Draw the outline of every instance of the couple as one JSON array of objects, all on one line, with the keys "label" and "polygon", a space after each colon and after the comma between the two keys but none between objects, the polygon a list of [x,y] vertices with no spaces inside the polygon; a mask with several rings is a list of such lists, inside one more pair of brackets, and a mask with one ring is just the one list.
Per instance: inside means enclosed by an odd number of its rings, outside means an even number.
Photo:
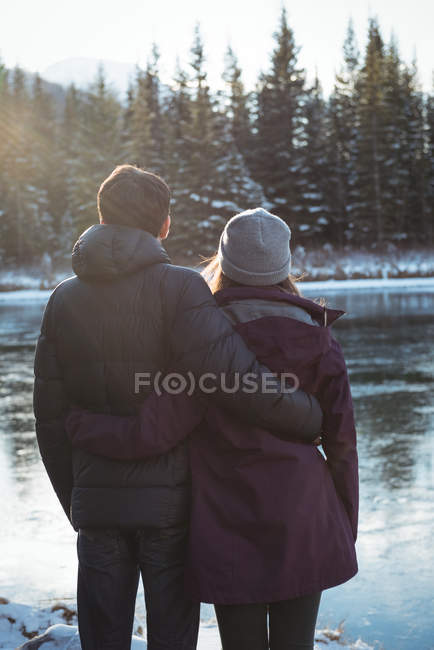
[{"label": "couple", "polygon": [[[169,234],[169,189],[160,176],[123,164],[102,183],[98,193],[99,224],[86,229],[72,249],[74,275],[55,288],[46,308],[36,352],[34,403],[38,444],[48,474],[67,516],[78,535],[78,615],[82,650],[126,650],[130,648],[136,595],[140,574],[144,585],[149,650],[193,650],[197,643],[200,602],[214,603],[223,650],[312,649],[321,591],[349,580],[357,573],[358,468],[355,430],[349,382],[341,350],[329,327],[342,313],[303,298],[291,277],[290,228],[279,218],[258,207],[230,218],[221,236],[218,254],[205,269],[204,278],[196,271],[172,265],[161,243]],[[326,457],[318,450],[321,441]]]}]

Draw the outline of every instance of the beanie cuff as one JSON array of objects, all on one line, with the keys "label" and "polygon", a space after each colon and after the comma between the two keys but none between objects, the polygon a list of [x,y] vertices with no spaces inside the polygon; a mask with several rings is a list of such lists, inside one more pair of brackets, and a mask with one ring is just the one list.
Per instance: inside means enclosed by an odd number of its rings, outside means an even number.
[{"label": "beanie cuff", "polygon": [[218,259],[223,273],[232,280],[241,284],[252,286],[265,286],[277,284],[281,282],[289,276],[291,267],[291,255],[290,253],[285,263],[280,269],[266,272],[254,272],[243,269],[230,262],[220,249],[218,255]]}]

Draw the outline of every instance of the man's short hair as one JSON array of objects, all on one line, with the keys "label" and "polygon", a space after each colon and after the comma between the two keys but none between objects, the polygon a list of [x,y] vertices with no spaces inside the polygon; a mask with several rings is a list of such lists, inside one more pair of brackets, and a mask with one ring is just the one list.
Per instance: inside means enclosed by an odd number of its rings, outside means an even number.
[{"label": "man's short hair", "polygon": [[100,221],[107,224],[118,224],[142,229],[157,237],[165,220],[169,213],[170,189],[163,179],[153,173],[131,165],[125,164],[116,167],[109,177],[104,180],[99,189],[97,197],[97,204]]}]

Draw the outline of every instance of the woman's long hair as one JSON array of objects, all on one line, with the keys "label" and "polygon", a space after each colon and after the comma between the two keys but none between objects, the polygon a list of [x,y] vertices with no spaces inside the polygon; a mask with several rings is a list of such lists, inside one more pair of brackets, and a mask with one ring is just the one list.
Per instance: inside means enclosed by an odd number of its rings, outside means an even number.
[{"label": "woman's long hair", "polygon": [[[221,268],[217,252],[213,257],[204,261],[206,265],[202,272],[203,278],[204,276],[213,294],[224,288],[246,286],[234,281],[224,274]],[[279,283],[275,285],[270,285],[288,293],[300,296],[302,295],[296,284],[297,279],[294,276],[290,275]]]}]

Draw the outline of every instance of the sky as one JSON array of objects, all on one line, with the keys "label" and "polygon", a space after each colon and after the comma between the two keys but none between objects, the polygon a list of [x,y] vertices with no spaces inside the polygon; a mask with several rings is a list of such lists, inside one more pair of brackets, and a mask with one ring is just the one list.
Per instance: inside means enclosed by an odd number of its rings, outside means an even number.
[{"label": "sky", "polygon": [[161,74],[163,81],[169,81],[173,73],[177,56],[187,65],[195,22],[200,22],[206,49],[208,77],[211,87],[221,86],[224,52],[230,43],[238,57],[246,86],[252,88],[259,72],[267,68],[273,45],[272,33],[276,30],[282,5],[286,6],[290,25],[294,32],[296,42],[301,48],[298,61],[307,71],[308,79],[312,79],[316,70],[327,95],[332,90],[335,71],[339,68],[342,58],[342,46],[349,18],[353,19],[360,49],[365,47],[368,18],[373,15],[378,16],[384,40],[389,41],[392,29],[398,41],[402,57],[409,62],[417,57],[420,80],[425,90],[432,89],[432,72],[434,65],[434,44],[432,27],[434,23],[434,3],[427,0],[301,0],[294,2],[287,0],[161,0],[73,0],[0,0],[0,57],[10,68],[17,63],[28,70],[42,73],[50,65],[71,57],[87,57],[145,64],[154,40],[161,50]]}]

